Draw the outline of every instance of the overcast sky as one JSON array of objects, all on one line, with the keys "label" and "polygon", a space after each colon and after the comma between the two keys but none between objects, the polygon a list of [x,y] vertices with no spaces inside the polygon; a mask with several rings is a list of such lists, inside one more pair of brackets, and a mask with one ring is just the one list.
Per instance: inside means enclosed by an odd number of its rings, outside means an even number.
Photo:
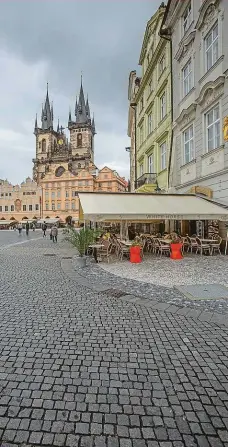
[{"label": "overcast sky", "polygon": [[6,178],[13,183],[22,182],[28,175],[32,176],[32,158],[35,158],[35,138],[33,134],[35,113],[40,119],[41,105],[44,100],[48,80],[50,98],[54,104],[55,126],[58,118],[63,126],[67,125],[69,106],[74,107],[75,99],[80,87],[80,76],[82,71],[84,91],[88,93],[92,111],[94,112],[97,132],[95,143],[95,163],[100,167],[107,165],[115,169],[122,175],[129,176],[129,160],[124,148],[130,144],[127,134],[128,101],[127,94],[129,72],[138,68],[139,55],[146,24],[161,2],[154,0],[2,0],[0,7],[0,71],[1,75],[0,92],[0,178]]}]

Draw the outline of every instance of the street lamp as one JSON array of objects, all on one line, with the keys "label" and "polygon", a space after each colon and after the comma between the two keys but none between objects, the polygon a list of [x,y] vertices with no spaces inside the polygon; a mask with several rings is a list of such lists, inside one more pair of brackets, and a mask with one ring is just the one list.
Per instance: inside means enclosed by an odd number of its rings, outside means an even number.
[{"label": "street lamp", "polygon": [[137,151],[136,134],[136,130],[137,128],[136,121],[137,103],[133,102],[129,104],[131,105],[130,106],[134,111],[134,129],[135,133],[134,144],[134,148],[135,166],[135,191],[137,188]]}]

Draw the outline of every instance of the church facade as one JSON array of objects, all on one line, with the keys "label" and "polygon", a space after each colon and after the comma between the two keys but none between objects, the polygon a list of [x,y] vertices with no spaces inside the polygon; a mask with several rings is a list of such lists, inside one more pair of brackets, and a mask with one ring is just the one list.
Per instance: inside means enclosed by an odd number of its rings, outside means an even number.
[{"label": "church facade", "polygon": [[68,124],[69,136],[69,142],[62,126],[58,125],[55,131],[54,126],[53,108],[50,104],[48,88],[44,105],[41,115],[41,124],[40,128],[36,117],[34,132],[36,139],[36,157],[33,161],[33,178],[42,191],[42,195],[41,204],[42,208],[41,213],[43,218],[59,218],[64,221],[69,216],[73,217],[76,222],[79,218],[79,205],[78,192],[84,191],[87,192],[99,191],[116,192],[124,192],[126,189],[126,181],[110,168],[106,167],[99,171],[94,163],[94,139],[96,132],[94,118],[91,118],[88,98],[85,100],[82,82],[81,84],[79,97],[75,105],[74,116],[69,112]]}]

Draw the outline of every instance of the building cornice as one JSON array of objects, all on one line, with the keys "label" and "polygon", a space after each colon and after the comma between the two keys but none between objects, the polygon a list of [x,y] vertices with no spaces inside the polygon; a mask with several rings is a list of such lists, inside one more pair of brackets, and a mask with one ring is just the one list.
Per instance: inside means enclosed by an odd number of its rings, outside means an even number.
[{"label": "building cornice", "polygon": [[195,29],[186,36],[188,37],[184,37],[180,43],[179,46],[179,48],[175,56],[174,57],[177,61],[181,61],[180,60],[183,54],[188,48],[192,43],[195,37],[196,30]]},{"label": "building cornice", "polygon": [[222,95],[224,90],[225,76],[220,76],[214,81],[210,81],[203,86],[200,92],[199,96],[196,101],[202,108],[205,108],[211,104],[218,98]]},{"label": "building cornice", "polygon": [[148,22],[146,28],[146,32],[145,30],[143,42],[140,54],[139,63],[139,65],[142,65],[144,59],[146,54],[148,42],[150,37],[153,33],[156,28],[159,21],[164,15],[166,7],[159,7],[158,9]]},{"label": "building cornice", "polygon": [[220,1],[221,0],[205,0],[201,6],[199,10],[199,14],[198,19],[196,25],[196,30],[200,30],[208,24],[218,12],[218,8]]}]

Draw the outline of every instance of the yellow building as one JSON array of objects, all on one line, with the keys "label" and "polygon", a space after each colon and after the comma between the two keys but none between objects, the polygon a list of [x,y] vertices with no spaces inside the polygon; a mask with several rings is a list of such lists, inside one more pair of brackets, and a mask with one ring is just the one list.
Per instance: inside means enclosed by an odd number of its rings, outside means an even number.
[{"label": "yellow building", "polygon": [[[162,20],[166,9],[163,3],[147,24],[140,56],[139,64],[142,68],[142,75],[140,82],[135,95],[136,119],[136,141],[137,163],[137,191],[144,192],[152,192],[156,190],[168,191],[168,178],[169,158],[171,139],[171,64],[170,43],[160,37],[159,33]],[[133,104],[130,108],[135,108]]]},{"label": "yellow building", "polygon": [[18,222],[24,220],[38,220],[41,216],[41,202],[42,190],[32,179],[28,177],[25,182],[21,183],[21,185],[13,185],[6,180],[0,180],[0,221],[2,226],[8,222],[12,222],[16,221]]}]

